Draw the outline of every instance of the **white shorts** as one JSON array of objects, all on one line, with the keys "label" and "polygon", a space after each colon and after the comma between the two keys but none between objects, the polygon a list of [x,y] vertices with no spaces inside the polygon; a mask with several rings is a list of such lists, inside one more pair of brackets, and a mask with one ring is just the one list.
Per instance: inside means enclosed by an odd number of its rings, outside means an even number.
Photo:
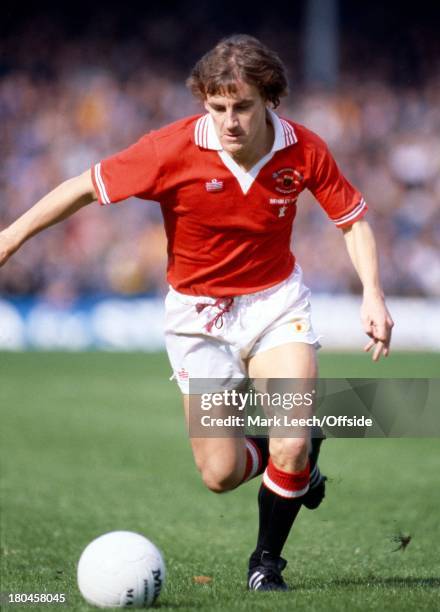
[{"label": "white shorts", "polygon": [[229,303],[223,298],[219,306],[215,305],[217,298],[185,295],[171,288],[165,300],[166,317],[165,326],[166,347],[174,375],[182,392],[189,393],[189,378],[219,379],[221,389],[228,389],[247,377],[246,360],[258,353],[286,343],[297,342],[311,344],[319,348],[319,339],[311,326],[310,290],[302,283],[302,270],[297,264],[292,274],[284,281],[270,288],[254,293],[235,297],[229,311],[221,312]]}]

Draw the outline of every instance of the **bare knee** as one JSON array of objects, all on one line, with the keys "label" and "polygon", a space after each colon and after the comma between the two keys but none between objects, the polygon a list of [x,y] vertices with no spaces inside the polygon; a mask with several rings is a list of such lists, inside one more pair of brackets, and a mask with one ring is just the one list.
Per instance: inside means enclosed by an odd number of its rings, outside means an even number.
[{"label": "bare knee", "polygon": [[241,482],[244,475],[246,463],[246,456],[244,440],[237,438],[229,439],[225,438],[221,439],[208,439],[192,439],[192,445],[193,453],[196,465],[202,477],[204,484],[212,491],[216,493],[222,493],[236,488]]},{"label": "bare knee", "polygon": [[299,437],[297,438],[278,438],[270,440],[270,455],[276,466],[280,469],[286,471],[301,471],[306,467],[308,459],[309,445],[308,439],[304,437]]},{"label": "bare knee", "polygon": [[220,469],[210,465],[200,468],[203,481],[206,487],[212,491],[212,492],[220,494],[234,489],[240,484],[240,479],[235,470],[231,469],[231,470]]}]

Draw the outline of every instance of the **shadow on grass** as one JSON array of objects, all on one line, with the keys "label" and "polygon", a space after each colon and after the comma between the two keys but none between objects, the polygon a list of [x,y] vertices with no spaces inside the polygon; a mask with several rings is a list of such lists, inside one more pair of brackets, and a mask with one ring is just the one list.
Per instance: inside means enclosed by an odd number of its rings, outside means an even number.
[{"label": "shadow on grass", "polygon": [[182,601],[182,603],[173,603],[165,601],[159,601],[154,604],[154,609],[175,609],[177,610],[181,608],[187,608],[189,607],[194,610],[199,609],[205,608],[206,611],[206,605],[202,602],[198,603],[198,602],[194,603],[194,601],[186,602]]},{"label": "shadow on grass", "polygon": [[[410,577],[390,577],[386,578],[378,576],[368,576],[361,578],[357,578],[337,579],[326,584],[327,587],[332,587],[347,588],[355,586],[375,586],[405,588],[410,588],[419,587],[437,589],[435,588],[440,588],[440,577],[428,577],[424,578]],[[310,590],[306,588],[305,590]]]}]

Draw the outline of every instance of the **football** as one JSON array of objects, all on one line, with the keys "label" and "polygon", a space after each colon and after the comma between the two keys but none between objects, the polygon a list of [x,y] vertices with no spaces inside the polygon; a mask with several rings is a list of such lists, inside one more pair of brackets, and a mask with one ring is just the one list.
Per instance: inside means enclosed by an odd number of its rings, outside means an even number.
[{"label": "football", "polygon": [[88,603],[102,608],[113,607],[122,607],[136,608],[149,607],[155,602],[161,591],[165,577],[165,564],[161,553],[155,545],[141,534],[125,531],[113,531],[105,534],[97,538],[87,545],[79,560],[77,573],[79,590]]}]

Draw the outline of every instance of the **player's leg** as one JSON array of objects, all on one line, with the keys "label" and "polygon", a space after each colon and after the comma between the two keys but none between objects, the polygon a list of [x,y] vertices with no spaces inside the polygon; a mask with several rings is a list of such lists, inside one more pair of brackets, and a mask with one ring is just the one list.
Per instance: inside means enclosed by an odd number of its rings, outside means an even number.
[{"label": "player's leg", "polygon": [[[194,426],[194,421],[199,420],[202,413],[200,409],[200,396],[192,395],[184,395],[184,406],[186,422],[190,436],[190,441],[195,462],[204,483],[210,490],[219,493],[236,488],[244,478],[246,463],[246,453],[245,442],[242,437],[193,437],[191,431]],[[221,415],[221,410],[216,410],[216,416]]]},{"label": "player's leg", "polygon": [[[174,291],[170,291],[166,299],[166,319],[165,334],[167,350],[176,381],[183,395],[186,419],[195,462],[204,482],[212,491],[219,492],[227,491],[263,472],[267,464],[268,454],[268,441],[263,439],[243,438],[243,432],[239,431],[232,435],[219,428],[217,437],[214,428],[205,428],[199,426],[202,415],[212,415],[212,410],[205,412],[201,409],[200,394],[209,389],[221,392],[225,389],[233,388],[246,378],[246,369],[239,353],[232,348],[228,336],[230,321],[226,318],[221,328],[208,333],[205,326],[206,321],[200,318],[200,311],[203,315],[206,310],[197,309],[198,302],[210,299],[181,295]],[[222,414],[222,407],[216,407],[215,412],[217,417],[229,416],[227,409]],[[216,313],[216,308],[212,305],[213,312],[207,312],[208,319]]]},{"label": "player's leg", "polygon": [[325,435],[320,427],[313,427],[311,431],[311,447],[309,453],[309,460],[310,476],[309,489],[303,498],[303,505],[307,508],[311,510],[317,509],[325,497],[325,493],[327,477],[320,472],[318,461],[321,445],[325,437]]},{"label": "player's leg", "polygon": [[[275,347],[257,354],[249,362],[249,374],[254,379],[262,379],[271,383],[271,390],[281,393],[290,393],[296,389],[305,393],[314,389],[314,382],[318,375],[316,350],[313,344],[302,342],[292,342]],[[318,456],[318,448],[321,441],[311,449],[310,442],[310,428],[303,428],[293,437],[287,436],[279,437],[272,433],[270,443],[270,454],[279,469],[300,470],[305,468],[308,461],[316,464]],[[312,408],[302,408],[303,414],[295,413],[295,416],[309,416],[312,412]]]},{"label": "player's leg", "polygon": [[[309,434],[307,429],[295,432],[296,437],[284,437],[270,436],[270,456],[258,497],[259,511],[259,530],[256,548],[250,559],[249,565],[248,588],[256,590],[283,590],[287,588],[281,576],[281,572],[286,562],[280,558],[282,549],[308,490],[310,473],[309,458]],[[275,379],[304,379],[304,386],[317,377],[316,350],[312,344],[292,342],[256,354],[249,360],[249,376],[254,379],[271,379],[271,383],[276,383]]]},{"label": "player's leg", "polygon": [[[184,404],[185,416],[195,463],[201,475],[204,484],[213,492],[220,493],[231,490],[243,483],[262,473],[266,467],[268,458],[267,441],[263,439],[244,438],[238,429],[236,437],[212,437],[212,433],[206,437],[192,436],[192,422],[200,420],[200,396],[184,394]],[[216,411],[216,417],[222,417],[222,408],[218,407]],[[224,416],[228,415],[231,411],[224,410]],[[199,427],[197,433],[201,433]]]}]

